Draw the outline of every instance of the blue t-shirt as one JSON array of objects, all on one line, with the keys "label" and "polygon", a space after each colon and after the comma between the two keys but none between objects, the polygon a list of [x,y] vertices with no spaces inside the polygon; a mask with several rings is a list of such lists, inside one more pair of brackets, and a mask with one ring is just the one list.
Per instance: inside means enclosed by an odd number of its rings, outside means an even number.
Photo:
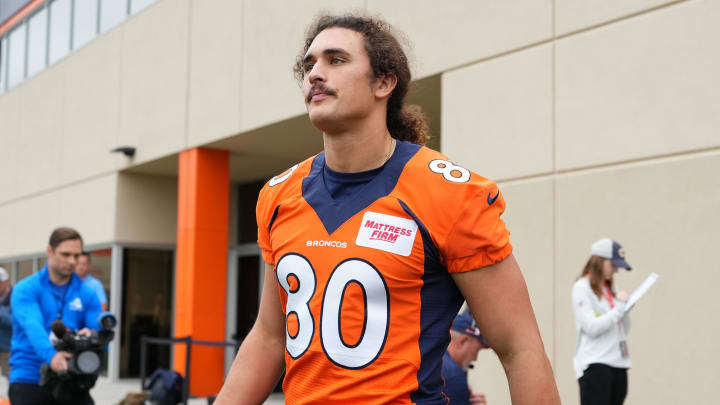
[{"label": "blue t-shirt", "polygon": [[446,350],[446,352],[443,357],[441,373],[445,382],[445,386],[443,390],[444,394],[450,399],[450,404],[455,405],[461,404],[462,405],[469,404],[469,400],[470,394],[467,382],[467,374],[452,358]]},{"label": "blue t-shirt", "polygon": [[326,187],[329,193],[336,202],[343,202],[352,198],[358,193],[362,191],[363,186],[370,182],[375,176],[381,172],[384,166],[367,171],[354,173],[344,173],[334,171],[325,164],[323,172],[323,179]]},{"label": "blue t-shirt", "polygon": [[95,278],[91,274],[87,274],[85,278],[83,279],[83,283],[87,286],[91,287],[96,293],[101,304],[107,303],[107,298],[105,290],[102,282]]}]

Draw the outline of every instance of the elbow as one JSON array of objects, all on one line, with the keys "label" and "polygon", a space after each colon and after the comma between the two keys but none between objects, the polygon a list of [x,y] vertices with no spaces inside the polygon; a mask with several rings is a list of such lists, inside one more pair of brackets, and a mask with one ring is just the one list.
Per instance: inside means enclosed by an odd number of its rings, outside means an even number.
[{"label": "elbow", "polygon": [[581,328],[582,332],[589,337],[594,338],[596,338],[600,336],[606,332],[609,328],[604,325],[586,325]]}]

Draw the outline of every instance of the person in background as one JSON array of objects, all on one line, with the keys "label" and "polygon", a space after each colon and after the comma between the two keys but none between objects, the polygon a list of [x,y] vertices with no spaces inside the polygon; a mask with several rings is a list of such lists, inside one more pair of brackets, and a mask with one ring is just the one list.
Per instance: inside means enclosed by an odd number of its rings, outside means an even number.
[{"label": "person in background", "polygon": [[616,292],[614,277],[619,268],[632,269],[626,261],[624,249],[614,240],[604,238],[595,242],[591,248],[591,256],[572,289],[572,301],[578,337],[574,359],[574,368],[579,382],[581,405],[622,405],[626,396],[628,385],[627,370],[632,365],[626,341],[626,335],[630,327],[629,315],[625,312],[628,295],[625,291]]},{"label": "person in background", "polygon": [[12,335],[12,316],[10,304],[10,297],[12,288],[10,284],[10,278],[6,269],[0,267],[0,371],[4,377],[9,377],[9,366],[10,346]]},{"label": "person in background", "polygon": [[467,383],[467,370],[472,367],[471,363],[476,360],[480,350],[489,348],[489,344],[485,340],[471,315],[467,313],[463,313],[456,316],[451,328],[451,340],[446,352],[443,357],[442,373],[445,383],[444,394],[450,399],[450,403],[454,405],[487,405],[485,394],[480,393],[474,393]]},{"label": "person in background", "polygon": [[95,291],[98,296],[103,311],[107,311],[108,309],[107,297],[102,282],[97,279],[90,274],[90,253],[84,250],[78,260],[75,270],[76,274],[80,277],[84,284],[88,286]]},{"label": "person in background", "polygon": [[[11,342],[9,398],[13,405],[63,405],[69,402],[75,405],[95,405],[88,389],[72,390],[72,380],[55,380],[40,386],[42,364],[48,364],[50,369],[57,374],[63,374],[68,368],[68,360],[72,357],[71,353],[56,350],[50,338],[52,322],[59,320],[71,331],[79,335],[89,336],[100,327],[98,321],[101,310],[100,302],[95,292],[84,284],[74,272],[77,262],[83,251],[82,236],[72,228],[61,227],[53,230],[46,248],[47,262],[40,271],[22,280],[14,287],[11,299],[13,311],[13,337]],[[61,401],[55,397],[59,393],[73,398]],[[56,391],[56,384],[64,384]],[[81,376],[87,379],[96,378],[92,376]]]}]

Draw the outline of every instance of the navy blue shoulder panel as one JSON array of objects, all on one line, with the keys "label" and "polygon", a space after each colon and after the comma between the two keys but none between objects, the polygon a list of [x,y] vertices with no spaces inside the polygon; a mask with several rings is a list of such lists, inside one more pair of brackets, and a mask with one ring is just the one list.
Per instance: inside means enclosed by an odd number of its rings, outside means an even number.
[{"label": "navy blue shoulder panel", "polygon": [[303,180],[302,189],[303,198],[309,203],[322,222],[328,234],[331,234],[350,218],[370,205],[377,200],[388,195],[394,188],[406,164],[417,152],[422,147],[408,142],[398,141],[395,151],[380,173],[368,183],[364,187],[357,197],[338,203],[330,195],[324,183],[322,175],[325,164],[325,152],[318,154],[313,161],[310,172]]},{"label": "navy blue shoulder panel", "polygon": [[421,362],[417,375],[418,389],[410,394],[411,400],[417,404],[447,404],[447,399],[443,393],[444,382],[441,374],[442,366],[442,359],[450,340],[449,330],[452,322],[462,305],[463,297],[446,268],[441,262],[439,250],[433,241],[427,228],[414,212],[409,208],[405,202],[398,200],[403,209],[418,225],[422,239],[425,256],[424,271],[422,278],[423,284],[420,294],[421,302],[420,316],[421,328],[419,343]]},{"label": "navy blue shoulder panel", "polygon": [[273,224],[275,220],[277,217],[279,211],[280,205],[277,205],[274,210],[268,225],[268,231],[269,233],[272,229]]}]

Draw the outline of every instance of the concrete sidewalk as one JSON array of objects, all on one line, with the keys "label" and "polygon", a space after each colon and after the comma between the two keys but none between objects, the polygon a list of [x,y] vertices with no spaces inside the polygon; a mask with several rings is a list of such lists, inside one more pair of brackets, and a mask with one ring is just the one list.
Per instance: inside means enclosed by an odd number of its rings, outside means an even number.
[{"label": "concrete sidewalk", "polygon": [[[91,395],[94,400],[96,405],[117,405],[129,392],[140,392],[140,379],[123,379],[116,382],[111,382],[108,378],[100,377],[97,381],[95,386],[91,391]],[[281,394],[274,394],[263,404],[268,405],[279,405],[284,404],[284,396]],[[7,396],[8,384],[6,378],[0,378],[0,398]],[[187,404],[196,405],[207,405],[207,398],[190,399]]]},{"label": "concrete sidewalk", "polygon": [[[117,382],[111,382],[108,378],[100,377],[91,392],[91,394],[95,401],[96,405],[116,405],[125,397],[127,393],[140,391],[140,379],[122,379]],[[281,394],[274,394],[264,403],[267,405],[279,405],[284,404],[284,396]],[[195,405],[207,405],[207,398],[197,398],[188,400],[188,404]]]}]

